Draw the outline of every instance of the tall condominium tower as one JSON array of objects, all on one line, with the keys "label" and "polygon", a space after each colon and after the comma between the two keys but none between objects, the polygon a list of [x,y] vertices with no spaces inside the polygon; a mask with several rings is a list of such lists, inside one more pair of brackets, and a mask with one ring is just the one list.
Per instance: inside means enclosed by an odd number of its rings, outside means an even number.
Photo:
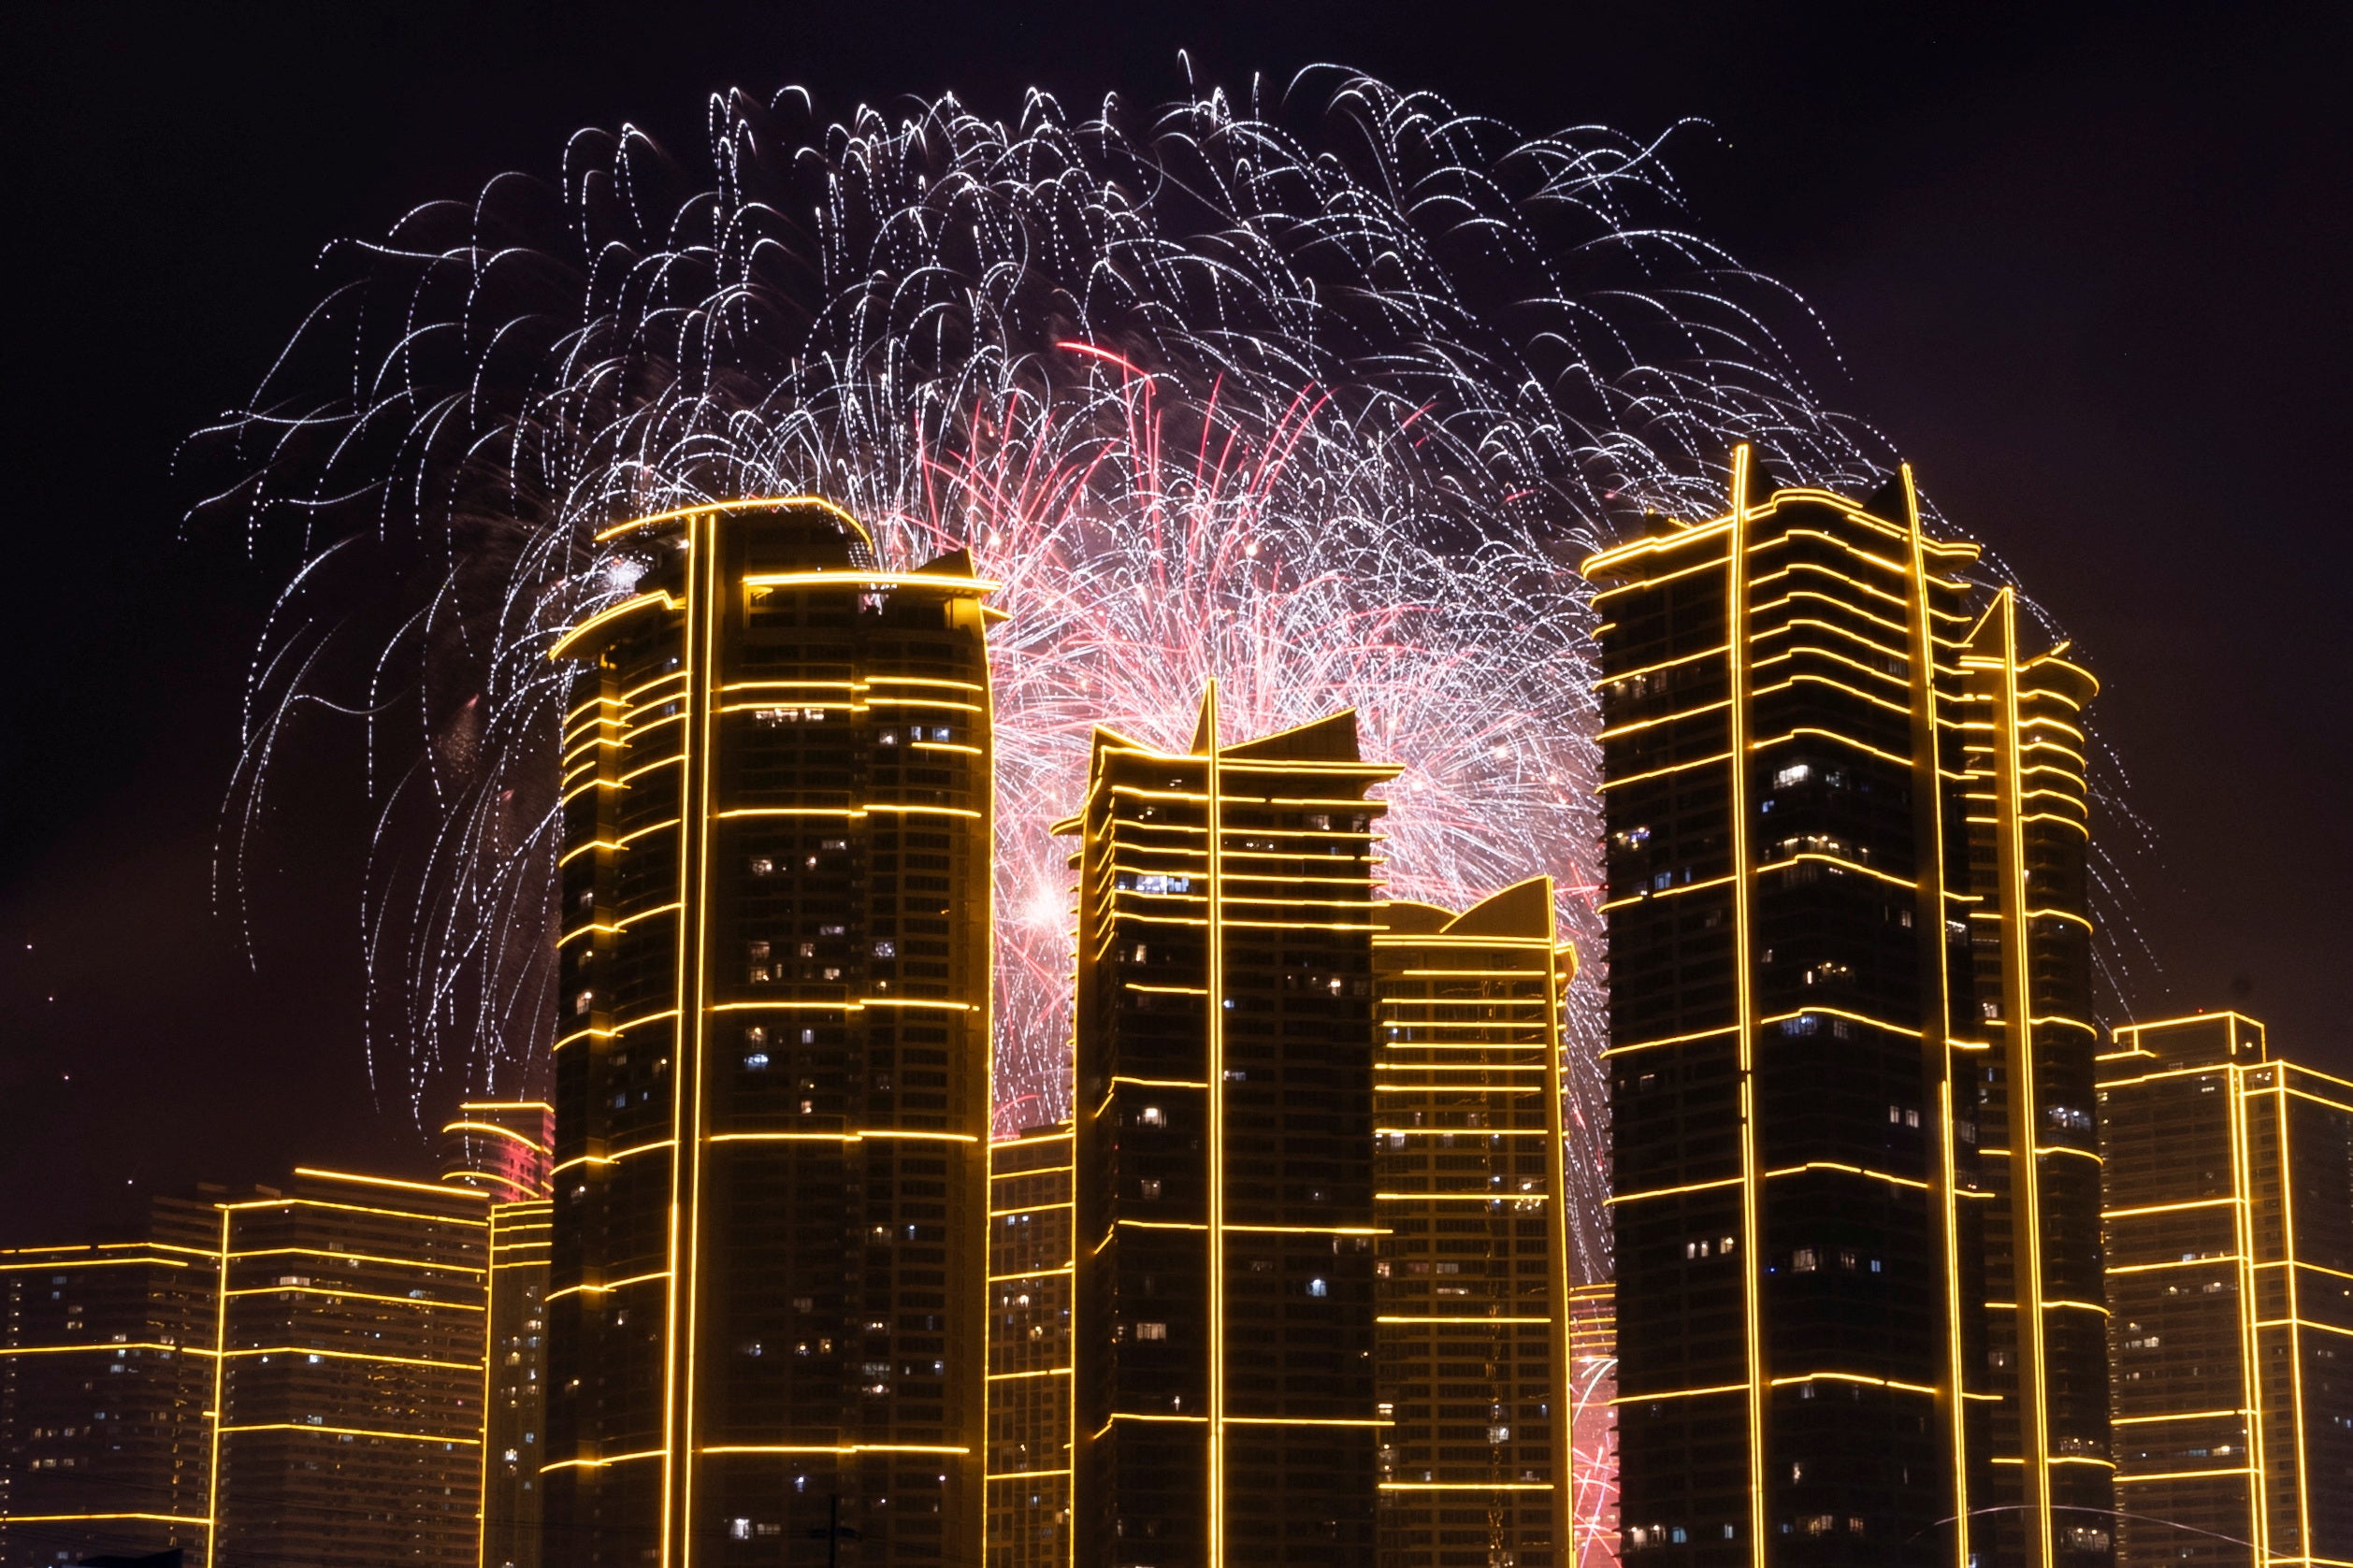
[{"label": "tall condominium tower", "polygon": [[2222,1012],[2117,1029],[2100,1079],[2112,1364],[2123,1568],[2183,1564],[2267,1566],[2353,1561],[2353,1394],[2346,1346],[2353,1332],[2353,1083],[2301,1068],[2272,1054],[2259,1022]]},{"label": "tall condominium tower", "polygon": [[989,1422],[987,1560],[989,1568],[1069,1568],[1073,1561],[1070,1503],[1072,1427],[1073,1128],[1066,1122],[1030,1129],[990,1146]]},{"label": "tall condominium tower", "polygon": [[1570,1566],[1575,1561],[1570,1321],[1563,1169],[1562,1016],[1576,956],[1557,936],[1552,880],[1537,877],[1460,913],[1419,903],[1387,902],[1373,943],[1379,1013],[1374,1068],[1377,1207],[1376,1371],[1379,1414],[1395,1421],[1380,1450],[1379,1561],[1395,1568],[1427,1568],[1473,1548],[1478,1562]]},{"label": "tall condominium tower", "polygon": [[568,1568],[774,1562],[818,1532],[856,1531],[859,1562],[976,1564],[982,1541],[987,1169],[989,1114],[990,729],[982,583],[960,554],[904,573],[882,569],[864,528],[830,504],[799,498],[686,509],[614,529],[645,566],[630,595],[573,630],[554,652],[583,666],[564,740],[564,1029],[556,1044],[556,1146],[545,1556]]},{"label": "tall condominium tower", "polygon": [[1975,553],[1926,535],[1905,473],[1861,505],[1826,491],[1775,487],[1739,448],[1726,512],[1704,523],[1656,522],[1642,538],[1588,560],[1598,616],[1611,987],[1610,1047],[1623,1544],[1663,1563],[2095,1563],[2110,1557],[2104,1380],[2095,1360],[2101,1315],[2086,951],[2081,709],[2091,682],[2056,654],[2022,660],[2008,592],[1981,609],[1956,571]]},{"label": "tall condominium tower", "polygon": [[1381,808],[1364,792],[1397,770],[1361,760],[1352,712],[1246,742],[1220,741],[1212,686],[1189,749],[1172,753],[1098,729],[1084,808],[1058,829],[1079,835],[1076,1000],[1075,1521],[1077,1561],[1122,1568],[1370,1561],[1380,1421],[1375,1415],[1372,1092],[1373,824]]},{"label": "tall condominium tower", "polygon": [[47,1568],[100,1555],[138,1556],[181,1548],[190,1568],[205,1568],[209,1527],[209,1436],[218,1223],[210,1203],[160,1199],[148,1240],[131,1244],[32,1248],[0,1254],[0,1562],[6,1568]]},{"label": "tall condominium tower", "polygon": [[480,1453],[480,1568],[537,1568],[541,1561],[540,1467],[544,1460],[545,1351],[552,1217],[549,1191],[553,1108],[541,1101],[469,1101],[444,1129],[442,1180],[480,1189],[491,1200],[488,1210],[484,1425]]},{"label": "tall condominium tower", "polygon": [[212,1562],[365,1568],[396,1561],[426,1568],[474,1568],[477,1559],[487,1248],[484,1196],[464,1187],[301,1169],[285,1190],[266,1189],[219,1205],[219,1306],[213,1348]]}]

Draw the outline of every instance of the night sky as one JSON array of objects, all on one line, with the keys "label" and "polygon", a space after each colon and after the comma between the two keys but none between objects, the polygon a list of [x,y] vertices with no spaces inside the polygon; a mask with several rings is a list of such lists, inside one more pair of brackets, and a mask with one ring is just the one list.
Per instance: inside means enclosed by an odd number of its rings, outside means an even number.
[{"label": "night sky", "polygon": [[415,1129],[371,1100],[361,1049],[356,885],[364,828],[354,750],[316,745],[258,878],[253,936],[214,899],[213,859],[248,653],[284,562],[248,560],[239,539],[181,525],[195,485],[170,465],[180,437],[244,396],[316,292],[319,249],[511,168],[550,175],[569,130],[628,120],[692,154],[710,90],[808,85],[822,114],[951,87],[977,108],[1008,115],[1032,82],[1075,104],[1172,95],[1188,50],[1202,82],[1283,84],[1303,64],[1338,59],[1536,132],[1595,122],[1644,136],[1696,116],[1669,152],[1709,234],[1807,295],[1837,339],[1852,381],[1829,396],[1885,430],[1946,512],[2004,557],[2106,685],[2094,712],[2156,843],[2136,858],[2140,1016],[2234,1004],[2270,1022],[2274,1043],[2323,1068],[2353,1072],[2343,950],[2353,934],[2346,616],[2353,258],[2353,29],[2346,7],[1878,7],[1862,22],[1820,6],[1242,5],[713,7],[412,2],[397,6],[12,7],[0,27],[6,71],[12,676],[0,708],[0,1244],[74,1239],[194,1180],[264,1181],[306,1158],[426,1166]]}]

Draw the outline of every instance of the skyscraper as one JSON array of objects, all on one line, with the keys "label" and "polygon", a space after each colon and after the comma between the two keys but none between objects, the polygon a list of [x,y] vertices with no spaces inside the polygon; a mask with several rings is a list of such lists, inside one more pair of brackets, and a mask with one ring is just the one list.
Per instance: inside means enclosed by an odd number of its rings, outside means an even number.
[{"label": "skyscraper", "polygon": [[989,1113],[990,717],[981,583],[960,554],[903,573],[882,568],[864,527],[831,505],[807,498],[690,508],[615,528],[644,568],[630,595],[576,627],[554,651],[583,668],[564,732],[564,1029],[556,1044],[556,1129],[545,1554],[567,1566],[769,1562],[814,1531],[855,1530],[861,1563],[976,1563],[982,1540],[987,1162]]},{"label": "skyscraper", "polygon": [[2013,599],[1954,577],[1976,554],[1923,530],[1906,472],[1862,504],[1822,490],[1777,487],[1739,448],[1726,513],[1700,524],[1656,519],[1642,538],[1595,555],[1608,886],[1621,1481],[1624,1546],[1664,1562],[2096,1563],[2109,1556],[2105,1384],[2089,1358],[2100,1321],[2090,1077],[2080,710],[2092,683],[2057,653],[2020,657]]},{"label": "skyscraper", "polygon": [[1373,943],[1379,1013],[1374,1068],[1377,1203],[1376,1371],[1379,1414],[1394,1420],[1380,1448],[1379,1562],[1406,1568],[1475,1559],[1481,1563],[1571,1564],[1577,1469],[1573,1442],[1561,1043],[1563,1010],[1576,956],[1557,936],[1551,879],[1537,877],[1459,913],[1424,904],[1387,902]]},{"label": "skyscraper", "polygon": [[480,1568],[538,1568],[541,1559],[541,1465],[543,1461],[547,1304],[552,1224],[548,1187],[552,1152],[552,1107],[541,1101],[467,1101],[443,1130],[443,1181],[481,1189],[488,1198],[486,1301],[480,1497]]},{"label": "skyscraper", "polygon": [[1352,712],[1245,742],[1221,741],[1213,685],[1189,748],[1175,753],[1098,729],[1083,808],[1057,829],[1077,834],[1075,1454],[1074,1520],[1078,1561],[1129,1568],[1369,1560],[1381,1421],[1374,1413],[1374,1239],[1379,1228],[1372,1172],[1373,824],[1382,808],[1364,792],[1397,771],[1360,758]]},{"label": "skyscraper", "polygon": [[305,1169],[283,1190],[264,1188],[219,1205],[219,1309],[213,1350],[212,1562],[362,1568],[397,1561],[427,1568],[473,1568],[477,1557],[486,1268],[486,1198],[466,1187]]},{"label": "skyscraper", "polygon": [[1073,1129],[1065,1122],[995,1143],[990,1147],[989,1420],[987,1558],[989,1568],[1071,1568],[1074,1551],[1070,1516],[1072,1439]]},{"label": "skyscraper", "polygon": [[2108,1277],[2122,1568],[2164,1564],[2266,1565],[2353,1561],[2353,1375],[2344,1370],[2353,1331],[2353,1084],[2287,1062],[2270,1051],[2262,1024],[2231,1012],[2120,1028],[2100,1064],[2100,1091]]},{"label": "skyscraper", "polygon": [[135,1244],[26,1248],[0,1257],[0,1566],[43,1568],[102,1554],[134,1556],[182,1548],[190,1568],[206,1564],[209,1520],[209,1436],[218,1225],[210,1203],[167,1199],[155,1202],[150,1236]]}]

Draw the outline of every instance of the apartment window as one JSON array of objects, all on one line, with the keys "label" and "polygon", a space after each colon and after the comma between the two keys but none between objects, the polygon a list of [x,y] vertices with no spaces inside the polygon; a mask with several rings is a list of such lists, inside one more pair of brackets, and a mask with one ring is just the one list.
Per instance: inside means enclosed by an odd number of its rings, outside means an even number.
[{"label": "apartment window", "polygon": [[1163,1322],[1138,1322],[1135,1326],[1135,1338],[1139,1341],[1164,1342],[1167,1338],[1167,1325]]},{"label": "apartment window", "polygon": [[1819,1267],[1819,1256],[1814,1248],[1798,1248],[1793,1253],[1792,1267],[1794,1272],[1815,1272]]},{"label": "apartment window", "polygon": [[1147,1178],[1140,1181],[1139,1187],[1141,1197],[1149,1200],[1158,1200],[1162,1194],[1162,1181],[1157,1178]]},{"label": "apartment window", "polygon": [[1157,1106],[1145,1106],[1139,1112],[1140,1124],[1144,1126],[1159,1128],[1166,1126],[1162,1109]]}]

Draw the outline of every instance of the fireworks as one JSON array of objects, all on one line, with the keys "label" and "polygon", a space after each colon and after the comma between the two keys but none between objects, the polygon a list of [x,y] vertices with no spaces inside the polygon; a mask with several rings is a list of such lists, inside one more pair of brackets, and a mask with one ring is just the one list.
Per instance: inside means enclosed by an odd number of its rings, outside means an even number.
[{"label": "fireworks", "polygon": [[627,590],[630,564],[590,542],[600,525],[682,503],[755,494],[822,493],[855,510],[903,560],[969,543],[1013,618],[994,637],[999,751],[999,1081],[1009,1122],[1042,1121],[1064,1109],[1069,876],[1043,828],[1078,798],[1092,725],[1179,741],[1205,677],[1219,675],[1235,735],[1356,706],[1369,754],[1407,765],[1390,795],[1386,875],[1398,894],[1461,906],[1536,870],[1553,873],[1586,963],[1572,1010],[1580,1272],[1602,1259],[1599,953],[1586,604],[1573,564],[1641,510],[1715,511],[1728,443],[1747,439],[1809,482],[1862,486],[1890,460],[1875,437],[1819,406],[1800,368],[1828,353],[1797,299],[1692,236],[1660,148],[1594,129],[1533,141],[1364,78],[1319,70],[1272,106],[1210,93],[1133,121],[1111,99],[1090,120],[1033,93],[1011,123],[982,119],[952,99],[821,124],[802,94],[713,100],[706,169],[682,167],[634,130],[573,137],[556,190],[517,176],[406,216],[383,241],[330,252],[337,277],[247,409],[199,439],[238,477],[207,506],[260,535],[298,536],[305,560],[267,635],[250,692],[246,758],[228,813],[233,849],[257,829],[294,714],[323,702],[365,715],[382,813],[367,909],[370,1058],[382,1092],[419,1113],[457,1087],[506,1090],[532,1075],[554,1011],[555,740],[570,674],[543,656],[559,628]]}]

